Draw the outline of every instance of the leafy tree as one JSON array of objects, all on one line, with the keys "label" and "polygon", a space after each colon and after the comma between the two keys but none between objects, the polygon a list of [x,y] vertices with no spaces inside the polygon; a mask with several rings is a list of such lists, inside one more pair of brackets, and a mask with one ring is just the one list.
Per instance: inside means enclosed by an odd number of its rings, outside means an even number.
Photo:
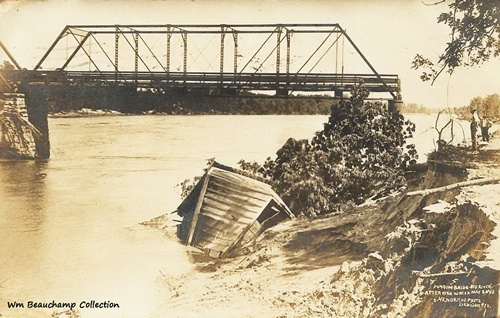
[{"label": "leafy tree", "polygon": [[[242,160],[238,163],[245,172],[269,179],[275,190],[296,214],[310,216],[332,213],[337,211],[346,204],[353,203],[358,204],[377,193],[384,193],[406,184],[403,174],[403,167],[414,162],[418,157],[414,145],[406,145],[406,139],[411,138],[416,126],[406,119],[396,110],[390,110],[388,106],[379,101],[365,101],[370,93],[364,87],[358,87],[353,90],[351,97],[331,106],[331,114],[323,129],[315,134],[311,141],[290,139],[278,150],[276,159],[268,158],[262,166],[254,162],[247,162]],[[199,177],[193,181],[187,180],[178,185],[184,198],[194,186]]]},{"label": "leafy tree", "polygon": [[499,118],[500,116],[500,96],[497,94],[492,94],[490,95],[489,95],[484,99],[483,104],[484,114],[489,117],[495,117]]},{"label": "leafy tree", "polygon": [[470,111],[470,109],[474,109],[478,110],[478,112],[482,113],[483,109],[482,110],[483,99],[480,97],[474,97],[471,101],[469,105]]},{"label": "leafy tree", "polygon": [[316,133],[311,142],[307,140],[297,140],[290,138],[278,152],[275,160],[268,159],[264,165],[264,175],[272,180],[276,191],[295,212],[310,216],[335,212],[344,204],[350,202],[359,203],[383,188],[387,190],[404,184],[401,167],[414,161],[417,155],[413,144],[405,147],[406,139],[412,136],[415,126],[396,111],[392,112],[382,102],[367,102],[368,91],[362,87],[354,90],[350,98],[332,106],[330,117],[323,130]]},{"label": "leafy tree", "polygon": [[[422,81],[432,80],[432,84],[444,70],[451,74],[457,67],[464,66],[473,66],[488,61],[491,56],[496,57],[500,56],[500,0],[455,0],[448,5],[448,11],[440,14],[437,21],[446,25],[451,29],[450,38],[450,42],[447,43],[443,53],[439,57],[437,63],[419,54],[414,57],[412,68],[416,69],[423,68],[426,69],[421,76]],[[436,5],[445,2],[444,0],[436,3]]]}]

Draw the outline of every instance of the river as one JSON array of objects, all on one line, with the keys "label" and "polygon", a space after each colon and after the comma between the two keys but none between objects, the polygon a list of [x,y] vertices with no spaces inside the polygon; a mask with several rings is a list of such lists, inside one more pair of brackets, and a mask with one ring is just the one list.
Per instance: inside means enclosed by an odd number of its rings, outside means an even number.
[{"label": "river", "polygon": [[[79,309],[83,317],[160,317],[175,315],[174,313],[157,313],[159,306],[167,296],[165,288],[155,282],[160,274],[181,274],[190,270],[192,265],[183,246],[154,229],[139,225],[143,221],[174,210],[180,202],[179,191],[174,186],[185,179],[202,173],[206,159],[215,157],[220,163],[235,166],[239,159],[262,162],[271,155],[290,137],[309,138],[320,129],[328,116],[113,116],[115,117],[49,118],[52,158],[47,161],[0,161],[0,313],[5,317],[45,317],[65,309],[49,309],[27,308],[29,300],[38,303],[77,303],[94,301],[120,304],[118,309]],[[413,117],[424,123],[415,134],[418,148],[423,154],[432,148],[429,126],[434,124],[430,116]],[[8,308],[8,302],[22,304],[24,308]]]}]

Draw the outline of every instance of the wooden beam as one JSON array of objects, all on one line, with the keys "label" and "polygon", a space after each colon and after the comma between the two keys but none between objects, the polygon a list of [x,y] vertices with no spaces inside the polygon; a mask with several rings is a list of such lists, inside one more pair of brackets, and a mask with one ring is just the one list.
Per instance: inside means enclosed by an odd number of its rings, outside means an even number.
[{"label": "wooden beam", "polygon": [[187,238],[185,245],[191,245],[196,227],[196,226],[203,201],[208,185],[208,183],[210,178],[209,174],[210,170],[204,175],[203,185],[200,191],[200,192],[196,205],[192,220],[190,226]]}]

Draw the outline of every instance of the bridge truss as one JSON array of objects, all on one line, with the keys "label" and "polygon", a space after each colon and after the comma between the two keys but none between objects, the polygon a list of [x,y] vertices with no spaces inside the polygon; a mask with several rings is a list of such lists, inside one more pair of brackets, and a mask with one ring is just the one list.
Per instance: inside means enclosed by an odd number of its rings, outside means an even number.
[{"label": "bridge truss", "polygon": [[372,92],[385,93],[389,99],[399,99],[400,81],[396,74],[379,74],[339,24],[268,24],[198,25],[192,24],[178,25],[166,24],[162,25],[74,25],[66,26],[32,70],[3,72],[6,77],[27,81],[33,84],[74,85],[132,85],[145,88],[180,89],[222,93],[236,93],[242,91],[274,91],[279,95],[289,95],[295,92],[333,92],[338,97],[345,91],[362,84]]}]

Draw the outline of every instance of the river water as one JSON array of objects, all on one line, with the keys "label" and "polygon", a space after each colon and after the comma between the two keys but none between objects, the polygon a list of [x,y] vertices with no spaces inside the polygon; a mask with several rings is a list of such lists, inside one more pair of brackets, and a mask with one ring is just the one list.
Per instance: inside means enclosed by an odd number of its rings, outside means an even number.
[{"label": "river water", "polygon": [[[82,301],[108,301],[119,304],[120,309],[81,309],[82,317],[153,317],[162,300],[167,296],[163,288],[154,282],[161,272],[179,274],[192,268],[183,246],[158,231],[138,224],[143,221],[174,210],[180,202],[179,192],[174,186],[187,178],[202,174],[206,159],[215,157],[218,162],[234,166],[239,159],[262,161],[273,154],[289,137],[307,138],[321,128],[327,116],[118,116],[114,117],[50,118],[49,123],[52,152],[51,160],[31,162],[0,161],[0,313],[5,317],[45,317],[58,309],[27,309],[28,302],[76,302],[78,307]],[[26,308],[8,309],[8,301],[22,303]]]},{"label": "river water", "polygon": [[[160,275],[181,274],[192,268],[185,247],[154,229],[139,225],[143,221],[174,210],[180,202],[179,191],[174,186],[185,179],[202,173],[206,159],[215,157],[221,163],[234,166],[240,158],[262,162],[271,155],[290,137],[309,138],[322,127],[328,116],[115,116],[117,117],[49,118],[52,158],[47,161],[0,161],[0,313],[5,317],[44,317],[64,309],[41,309],[27,308],[29,300],[38,303],[77,303],[94,301],[118,303],[120,307],[112,309],[79,309],[83,317],[156,317],[175,316],[175,313],[156,312],[168,295],[163,287],[155,282]],[[432,146],[428,128],[434,123],[428,115],[416,120],[423,122],[416,134],[417,147],[425,154]],[[17,302],[25,308],[8,308],[8,302]]]}]

